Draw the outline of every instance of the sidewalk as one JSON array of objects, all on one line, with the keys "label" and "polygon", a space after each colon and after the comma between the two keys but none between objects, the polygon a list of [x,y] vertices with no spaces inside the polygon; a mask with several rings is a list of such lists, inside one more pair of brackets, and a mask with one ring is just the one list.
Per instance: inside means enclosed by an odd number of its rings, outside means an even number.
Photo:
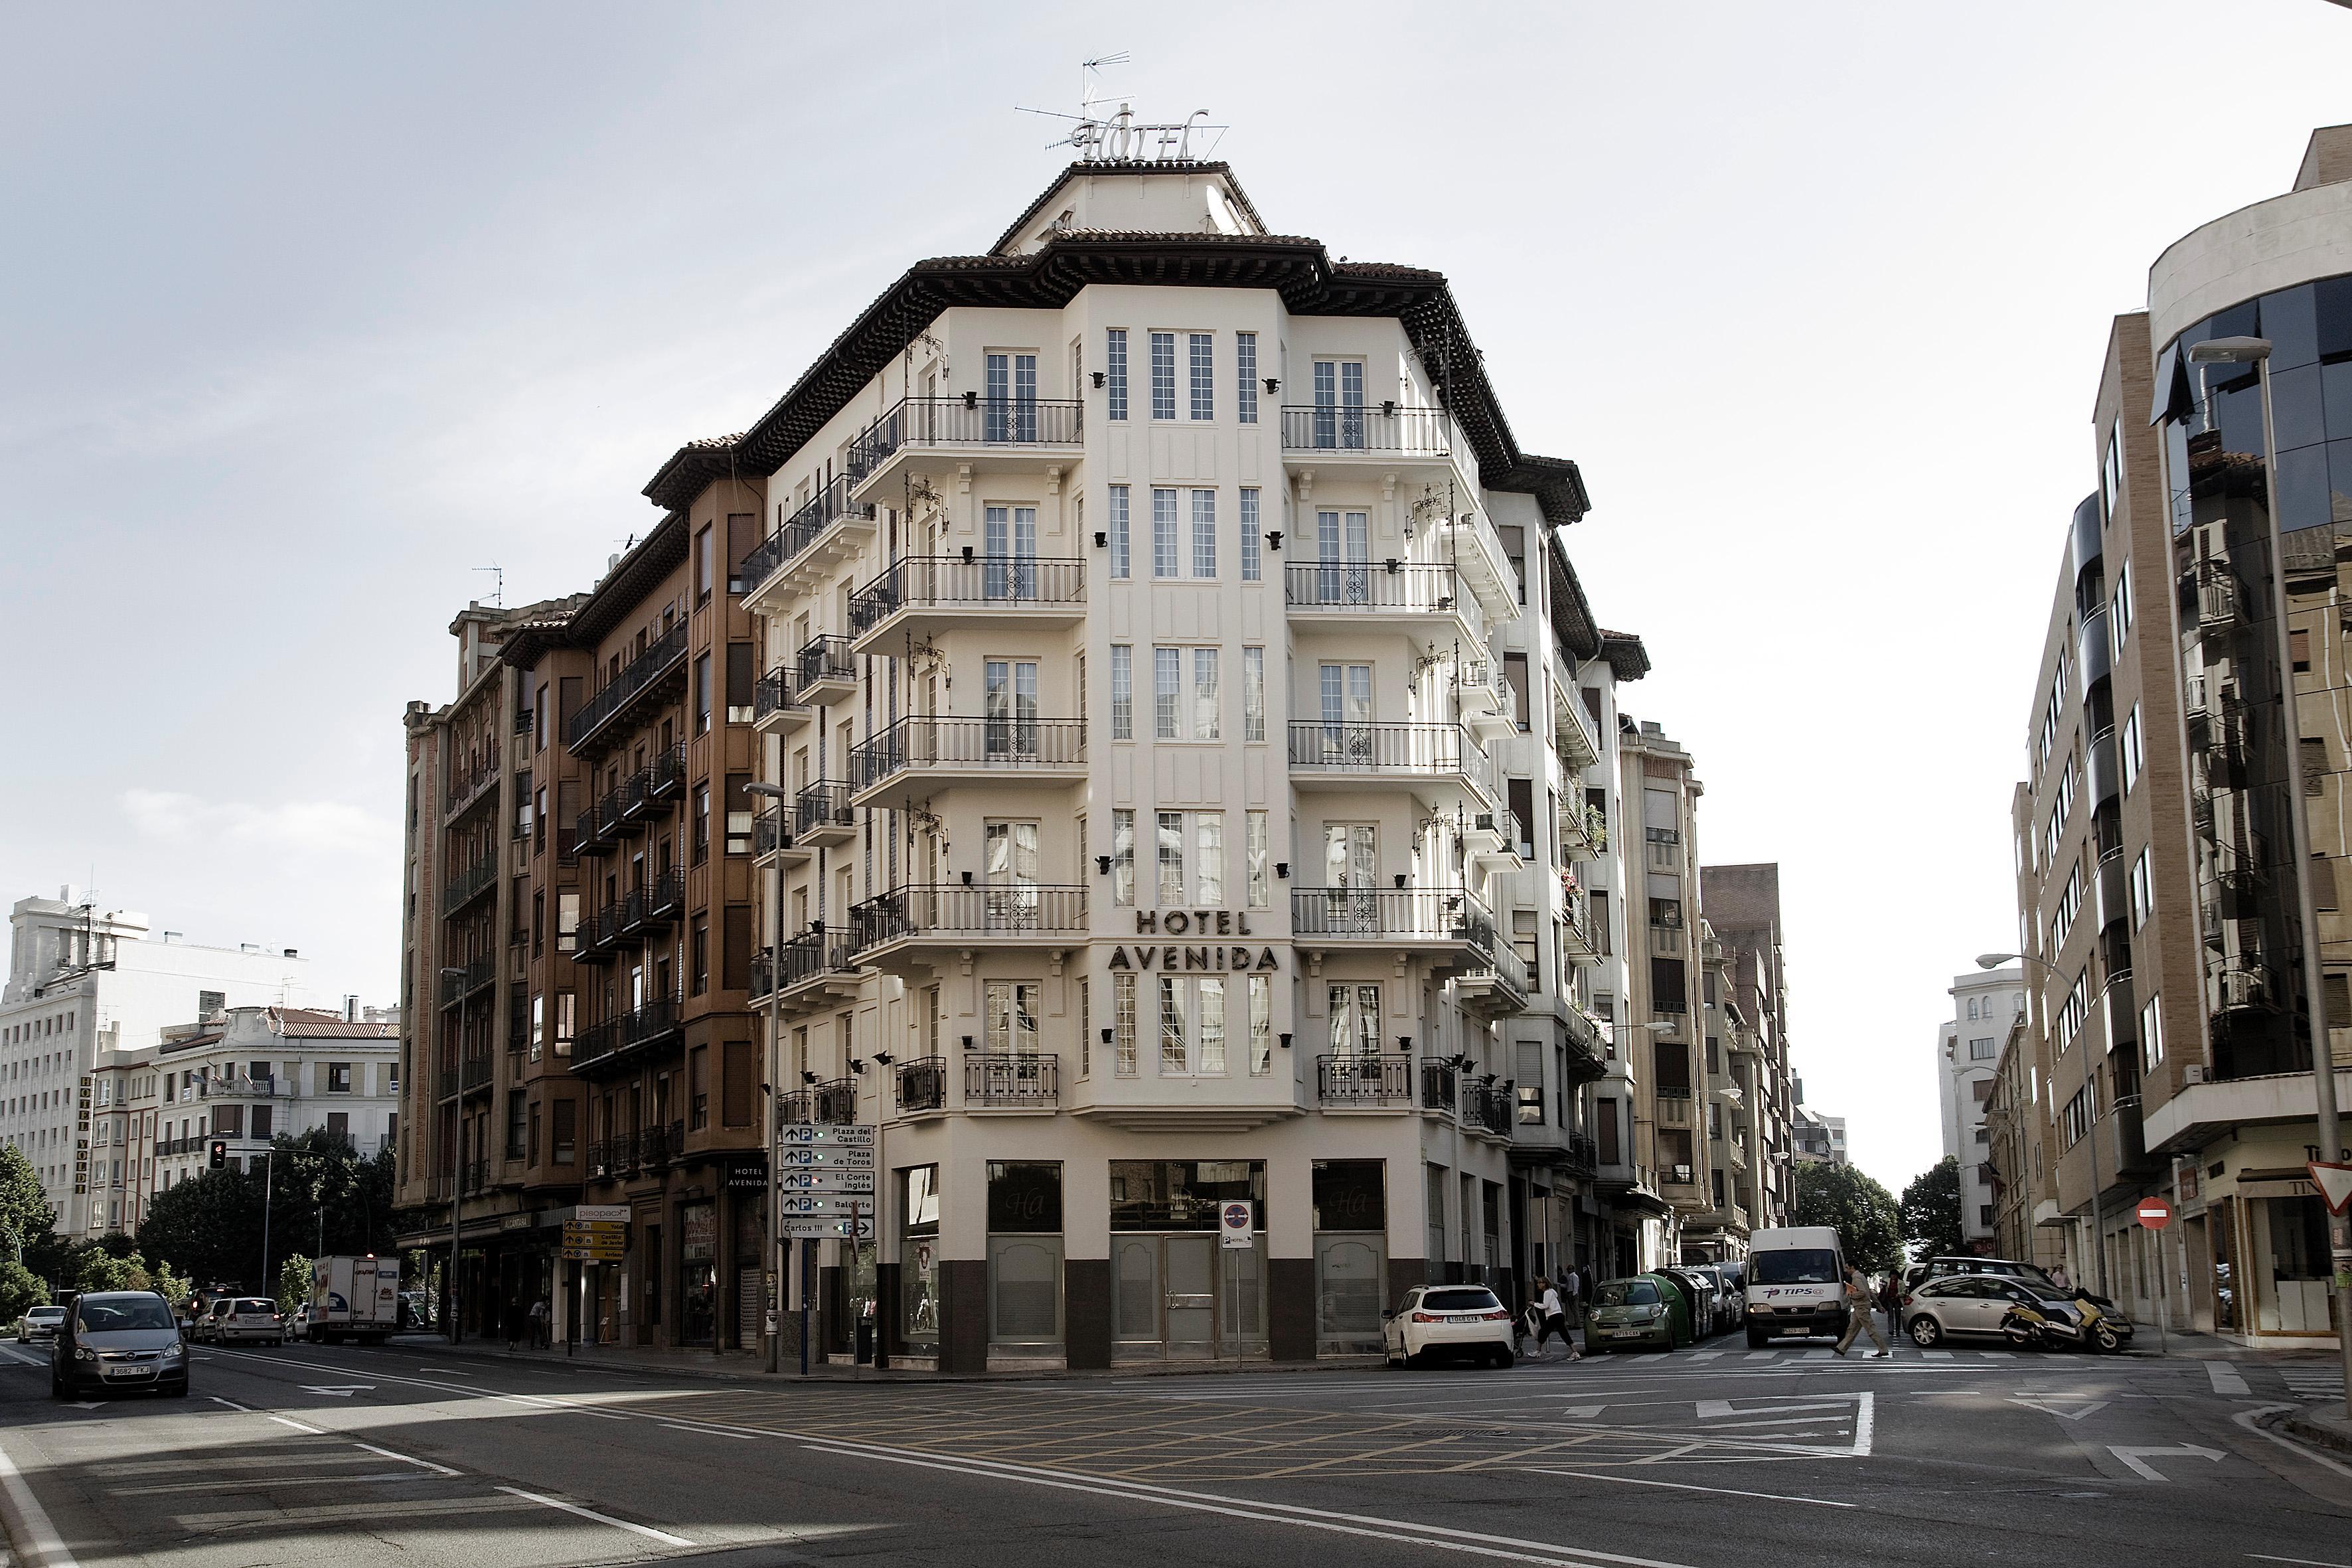
[{"label": "sidewalk", "polygon": [[757,1352],[723,1354],[640,1347],[575,1346],[569,1355],[562,1343],[548,1349],[507,1350],[503,1340],[466,1340],[453,1346],[438,1333],[412,1333],[391,1336],[389,1347],[499,1362],[619,1371],[632,1373],[767,1383],[990,1383],[1098,1379],[1163,1375],[1235,1374],[1333,1371],[1352,1372],[1381,1366],[1384,1358],[1377,1355],[1322,1357],[1311,1362],[1228,1361],[1139,1363],[1102,1369],[1037,1368],[958,1374],[919,1370],[814,1363],[805,1377],[797,1369],[797,1356],[786,1356],[781,1371],[772,1378]]}]

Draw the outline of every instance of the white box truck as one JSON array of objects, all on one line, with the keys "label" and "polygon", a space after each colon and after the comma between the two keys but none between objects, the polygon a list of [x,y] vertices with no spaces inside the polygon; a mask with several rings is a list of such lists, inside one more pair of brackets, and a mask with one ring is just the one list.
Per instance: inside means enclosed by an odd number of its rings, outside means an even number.
[{"label": "white box truck", "polygon": [[312,1342],[339,1342],[349,1340],[363,1343],[380,1343],[398,1327],[400,1266],[398,1258],[369,1257],[321,1257],[313,1262],[311,1292],[305,1338]]},{"label": "white box truck", "polygon": [[1848,1314],[1843,1292],[1844,1263],[1839,1237],[1832,1226],[1765,1228],[1751,1233],[1746,1269],[1747,1338],[1751,1347],[1763,1347],[1773,1338],[1786,1334],[1840,1336],[1844,1331]]}]

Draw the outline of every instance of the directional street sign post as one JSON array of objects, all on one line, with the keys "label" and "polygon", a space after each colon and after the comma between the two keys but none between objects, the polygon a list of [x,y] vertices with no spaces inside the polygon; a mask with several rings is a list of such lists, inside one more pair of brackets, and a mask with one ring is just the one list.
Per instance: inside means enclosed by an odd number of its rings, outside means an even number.
[{"label": "directional street sign post", "polygon": [[850,1169],[835,1166],[793,1167],[779,1173],[777,1185],[783,1193],[843,1193],[872,1194],[876,1189],[876,1175],[871,1169]]},{"label": "directional street sign post", "polygon": [[576,1205],[572,1217],[562,1222],[560,1256],[569,1261],[621,1262],[626,1251],[628,1206],[617,1205]]}]

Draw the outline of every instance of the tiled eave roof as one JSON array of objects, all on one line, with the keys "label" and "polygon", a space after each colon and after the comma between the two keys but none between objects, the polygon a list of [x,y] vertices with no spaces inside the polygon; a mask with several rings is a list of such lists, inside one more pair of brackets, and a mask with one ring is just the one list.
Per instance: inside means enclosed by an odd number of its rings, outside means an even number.
[{"label": "tiled eave roof", "polygon": [[1627,681],[1640,679],[1649,673],[1652,668],[1645,647],[1638,635],[1604,629],[1600,629],[1601,656],[1611,663],[1618,679]]},{"label": "tiled eave roof", "polygon": [[1277,291],[1291,314],[1396,318],[1441,389],[1473,447],[1485,487],[1535,495],[1549,523],[1578,521],[1591,504],[1575,463],[1520,452],[1443,274],[1393,264],[1333,262],[1318,240],[1295,237],[1087,232],[1060,237],[1028,256],[939,258],[917,263],[866,309],[762,417],[732,443],[696,443],[671,457],[643,492],[673,512],[688,506],[705,485],[733,471],[764,476],[777,470],[846,405],[941,312],[958,306],[1052,310],[1063,308],[1085,288],[1094,284],[1266,289]]},{"label": "tiled eave roof", "polygon": [[687,557],[688,546],[686,512],[674,510],[624,557],[567,619],[531,622],[509,636],[499,650],[500,661],[520,669],[529,669],[551,648],[593,647],[625,619]]}]

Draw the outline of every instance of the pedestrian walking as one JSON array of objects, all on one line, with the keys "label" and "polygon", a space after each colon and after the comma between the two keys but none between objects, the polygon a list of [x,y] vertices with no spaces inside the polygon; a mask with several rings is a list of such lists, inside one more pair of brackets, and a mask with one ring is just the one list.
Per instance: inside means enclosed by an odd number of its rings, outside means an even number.
[{"label": "pedestrian walking", "polygon": [[1567,1359],[1572,1362],[1580,1358],[1581,1353],[1566,1321],[1564,1304],[1558,1289],[1548,1280],[1538,1280],[1539,1292],[1537,1306],[1540,1322],[1535,1359],[1541,1361],[1549,1338],[1555,1334],[1560,1338],[1567,1352]]},{"label": "pedestrian walking", "polygon": [[1890,1342],[1900,1335],[1901,1292],[1896,1276],[1890,1273],[1882,1287],[1879,1296],[1879,1303],[1885,1312],[1887,1321],[1887,1335]]},{"label": "pedestrian walking", "polygon": [[1565,1272],[1562,1283],[1564,1287],[1564,1317],[1568,1326],[1571,1331],[1582,1325],[1583,1285],[1580,1270],[1572,1268]]},{"label": "pedestrian walking", "polygon": [[550,1331],[551,1315],[551,1303],[542,1296],[533,1303],[530,1311],[530,1342],[534,1348],[549,1348],[551,1343]]},{"label": "pedestrian walking", "polygon": [[526,1331],[526,1315],[519,1298],[510,1298],[505,1308],[504,1325],[508,1351],[511,1352],[518,1349]]},{"label": "pedestrian walking", "polygon": [[1849,1317],[1845,1330],[1834,1347],[1835,1353],[1843,1357],[1859,1331],[1866,1331],[1877,1347],[1871,1352],[1872,1359],[1885,1358],[1891,1354],[1886,1340],[1878,1331],[1874,1313],[1874,1296],[1859,1268],[1849,1268],[1845,1282],[1844,1292]]}]

